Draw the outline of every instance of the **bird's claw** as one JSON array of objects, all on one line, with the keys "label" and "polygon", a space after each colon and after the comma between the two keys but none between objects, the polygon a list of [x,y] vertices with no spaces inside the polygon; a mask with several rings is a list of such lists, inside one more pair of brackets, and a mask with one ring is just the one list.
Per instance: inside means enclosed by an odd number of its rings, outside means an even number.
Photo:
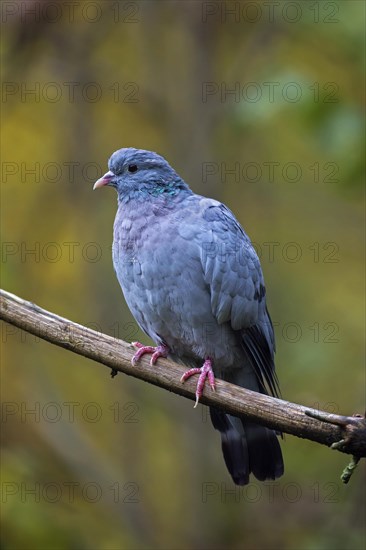
[{"label": "bird's claw", "polygon": [[160,356],[166,358],[168,354],[169,350],[167,346],[163,345],[155,346],[157,347],[151,346],[145,346],[139,342],[132,342],[132,345],[138,349],[132,358],[131,362],[134,367],[136,364],[144,354],[152,354],[150,361],[150,365],[153,366],[157,361]]},{"label": "bird's claw", "polygon": [[202,396],[206,378],[208,378],[209,383],[212,390],[215,391],[215,377],[212,368],[212,363],[210,359],[206,359],[202,367],[200,368],[194,368],[190,369],[183,374],[181,378],[181,382],[185,383],[184,382],[193,375],[199,374],[196,390],[196,399],[194,407],[195,408],[197,407],[200,397]]}]

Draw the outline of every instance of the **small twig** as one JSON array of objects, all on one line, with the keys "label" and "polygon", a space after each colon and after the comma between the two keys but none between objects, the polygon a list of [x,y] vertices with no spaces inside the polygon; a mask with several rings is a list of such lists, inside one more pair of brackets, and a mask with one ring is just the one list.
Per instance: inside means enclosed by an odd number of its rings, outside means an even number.
[{"label": "small twig", "polygon": [[342,473],[341,478],[342,482],[346,485],[349,481],[357,466],[359,462],[360,458],[356,457],[353,456],[351,461],[346,467]]},{"label": "small twig", "polygon": [[355,414],[352,416],[343,416],[321,411],[306,410],[305,414],[310,417],[325,423],[340,427],[342,436],[339,440],[332,443],[330,448],[346,453],[350,453],[359,458],[365,456],[366,436],[366,418],[359,414]]},{"label": "small twig", "polygon": [[363,448],[365,444],[365,437],[366,423],[365,418],[358,414],[354,414],[352,417],[336,415],[329,413],[309,411],[305,411],[306,415],[324,422],[339,426],[343,428],[343,437],[338,441],[331,444],[331,449],[343,452],[347,452],[347,449],[351,447],[359,453],[357,456],[353,455],[351,462],[346,466],[341,475],[341,479],[344,484],[348,483],[356,468],[361,457],[364,456],[363,452]]}]

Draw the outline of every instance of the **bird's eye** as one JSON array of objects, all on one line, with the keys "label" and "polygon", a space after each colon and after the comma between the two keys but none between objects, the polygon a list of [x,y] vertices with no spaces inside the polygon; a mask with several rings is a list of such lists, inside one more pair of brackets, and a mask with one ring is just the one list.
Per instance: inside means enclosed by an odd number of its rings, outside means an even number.
[{"label": "bird's eye", "polygon": [[133,164],[129,164],[131,165],[128,165],[128,171],[132,173],[136,172],[138,170],[137,165]]}]

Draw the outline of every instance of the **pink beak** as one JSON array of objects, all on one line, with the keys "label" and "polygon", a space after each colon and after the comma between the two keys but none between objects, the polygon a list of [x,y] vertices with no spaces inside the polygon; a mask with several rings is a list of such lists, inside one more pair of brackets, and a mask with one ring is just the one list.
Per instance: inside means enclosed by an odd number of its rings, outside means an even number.
[{"label": "pink beak", "polygon": [[93,190],[109,184],[115,176],[112,171],[109,171],[106,173],[100,178],[96,181],[93,187]]}]

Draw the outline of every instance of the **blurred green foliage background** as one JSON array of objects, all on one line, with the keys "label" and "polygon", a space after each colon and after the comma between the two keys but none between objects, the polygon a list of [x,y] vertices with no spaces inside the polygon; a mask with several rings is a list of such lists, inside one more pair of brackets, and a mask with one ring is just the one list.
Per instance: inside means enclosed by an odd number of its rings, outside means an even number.
[{"label": "blurred green foliage background", "polygon": [[[297,2],[105,1],[52,2],[28,1],[2,2],[2,287],[72,320],[129,341],[147,338],[139,332],[124,302],[112,268],[111,245],[116,196],[110,189],[92,193],[92,183],[106,171],[108,157],[115,149],[128,146],[155,150],[165,156],[196,192],[223,200],[235,213],[260,252],[277,340],[277,367],[284,399],[345,414],[364,411],[365,390],[364,347],[364,128],[363,124],[365,3],[357,0]],[[2,545],[4,549],[236,549],[357,550],[364,547],[365,467],[362,463],[347,487],[338,478],[349,457],[288,435],[282,444],[287,472],[276,484],[253,482],[246,488],[234,488],[224,465],[218,436],[209,422],[205,407],[193,411],[191,402],[122,375],[112,380],[109,373],[91,362],[2,323]]]}]

